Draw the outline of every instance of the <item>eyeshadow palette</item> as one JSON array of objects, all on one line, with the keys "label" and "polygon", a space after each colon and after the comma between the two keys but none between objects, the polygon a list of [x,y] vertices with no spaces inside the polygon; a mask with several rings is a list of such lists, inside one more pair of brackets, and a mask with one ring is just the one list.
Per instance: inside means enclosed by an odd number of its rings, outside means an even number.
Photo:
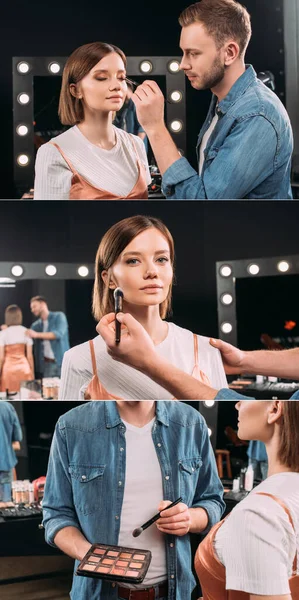
[{"label": "eyeshadow palette", "polygon": [[112,581],[116,581],[130,583],[142,583],[150,564],[152,556],[150,550],[145,550],[129,548],[100,544],[93,544],[88,552],[81,561],[77,569],[76,574],[82,576],[100,578]]}]

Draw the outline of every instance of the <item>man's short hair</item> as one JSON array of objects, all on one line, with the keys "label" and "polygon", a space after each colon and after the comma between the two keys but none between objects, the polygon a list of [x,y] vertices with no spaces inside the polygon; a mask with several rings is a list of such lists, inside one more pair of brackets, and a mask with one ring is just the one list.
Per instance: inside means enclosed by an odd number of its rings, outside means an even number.
[{"label": "man's short hair", "polygon": [[240,50],[240,57],[244,56],[246,50],[252,34],[250,16],[246,8],[241,4],[234,0],[202,0],[187,7],[181,14],[179,18],[179,24],[183,27],[199,22],[204,26],[208,34],[213,38],[218,49],[220,49],[228,39],[233,39],[238,43]]},{"label": "man's short hair", "polygon": [[47,305],[47,301],[45,297],[43,296],[37,295],[39,296],[35,296],[31,298],[30,303],[30,304],[35,301],[42,302],[46,303]]}]

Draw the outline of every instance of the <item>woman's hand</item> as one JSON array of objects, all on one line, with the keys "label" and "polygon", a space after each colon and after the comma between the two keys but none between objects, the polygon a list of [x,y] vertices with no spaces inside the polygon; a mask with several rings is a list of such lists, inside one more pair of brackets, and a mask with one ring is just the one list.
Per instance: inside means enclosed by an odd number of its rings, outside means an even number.
[{"label": "woman's hand", "polygon": [[159,530],[164,533],[180,536],[184,536],[189,532],[191,524],[191,517],[189,509],[187,505],[182,502],[167,510],[167,507],[172,503],[169,501],[162,501],[159,506],[158,509],[161,514],[160,518],[156,521],[156,525]]},{"label": "woman's hand", "polygon": [[123,313],[118,313],[117,318],[121,325],[121,339],[119,344],[115,344],[115,313],[109,313],[101,319],[96,328],[97,332],[102,336],[107,346],[107,351],[114,359],[129,365],[141,371],[145,368],[151,360],[155,360],[156,354],[154,343],[144,328],[132,315]]}]

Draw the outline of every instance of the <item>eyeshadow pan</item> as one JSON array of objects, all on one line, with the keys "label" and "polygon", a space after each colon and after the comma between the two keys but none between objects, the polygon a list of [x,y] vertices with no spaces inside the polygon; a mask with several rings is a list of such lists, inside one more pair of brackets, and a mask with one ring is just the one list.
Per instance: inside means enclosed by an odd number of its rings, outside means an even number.
[{"label": "eyeshadow pan", "polygon": [[132,554],[126,553],[121,553],[120,556],[120,558],[126,558],[128,559],[132,558]]},{"label": "eyeshadow pan", "polygon": [[138,577],[139,573],[138,571],[127,571],[126,574],[126,576],[131,577]]},{"label": "eyeshadow pan", "polygon": [[130,562],[126,561],[118,560],[116,563],[117,566],[123,567],[127,567],[129,563]]},{"label": "eyeshadow pan", "polygon": [[118,556],[119,553],[118,552],[110,551],[107,553],[107,556],[111,556],[111,557],[113,556],[114,557]]},{"label": "eyeshadow pan", "polygon": [[111,559],[106,559],[106,558],[102,560],[102,563],[105,564],[110,564],[110,565],[114,563],[115,562]]},{"label": "eyeshadow pan", "polygon": [[99,557],[91,556],[88,560],[89,563],[98,564],[101,560],[101,558]]},{"label": "eyeshadow pan", "polygon": [[105,554],[105,549],[97,548],[93,551],[93,554],[101,554],[99,555]]},{"label": "eyeshadow pan", "polygon": [[132,568],[140,569],[142,567],[142,563],[132,562],[131,561],[129,566]]},{"label": "eyeshadow pan", "polygon": [[125,571],[125,569],[121,569],[121,568],[114,567],[111,572],[111,574],[122,575],[124,575]]},{"label": "eyeshadow pan", "polygon": [[106,573],[108,573],[110,569],[106,567],[99,566],[97,569],[97,572]]},{"label": "eyeshadow pan", "polygon": [[134,560],[142,560],[142,562],[145,558],[145,555],[137,554],[134,555]]},{"label": "eyeshadow pan", "polygon": [[95,565],[91,565],[87,563],[87,564],[84,565],[83,569],[89,571],[94,571],[95,567]]}]

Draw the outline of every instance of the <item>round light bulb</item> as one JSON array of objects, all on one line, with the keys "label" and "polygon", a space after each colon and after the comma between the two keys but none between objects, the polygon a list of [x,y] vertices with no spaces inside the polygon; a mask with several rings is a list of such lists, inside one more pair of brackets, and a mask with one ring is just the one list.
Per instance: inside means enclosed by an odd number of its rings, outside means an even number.
[{"label": "round light bulb", "polygon": [[25,105],[29,103],[30,99],[29,95],[26,93],[20,93],[17,98],[18,102],[22,105]]},{"label": "round light bulb", "polygon": [[19,63],[18,62],[17,68],[18,72],[22,74],[27,74],[30,68],[30,66],[28,62],[23,61]]},{"label": "round light bulb", "polygon": [[247,268],[248,272],[252,275],[257,275],[259,273],[260,269],[260,267],[256,264],[250,264]]},{"label": "round light bulb", "polygon": [[24,154],[19,154],[17,158],[17,163],[21,166],[27,166],[29,162],[29,158],[28,155]]},{"label": "round light bulb", "polygon": [[47,265],[45,269],[46,274],[49,276],[54,276],[57,272],[57,268],[53,265]]},{"label": "round light bulb", "polygon": [[281,272],[287,272],[289,270],[290,266],[288,262],[286,261],[280,261],[277,266],[278,270]]},{"label": "round light bulb", "polygon": [[178,61],[174,60],[173,60],[169,62],[168,66],[168,70],[172,73],[177,73],[180,69],[180,63]]},{"label": "round light bulb", "polygon": [[223,323],[222,323],[220,328],[222,332],[227,334],[231,333],[231,332],[233,328],[231,323],[227,322]]},{"label": "round light bulb", "polygon": [[149,61],[142,61],[140,65],[140,70],[144,73],[150,73],[152,71],[153,67],[152,63]]},{"label": "round light bulb", "polygon": [[183,127],[183,123],[179,120],[175,120],[170,123],[170,127],[173,132],[177,133],[181,131]]},{"label": "round light bulb", "polygon": [[182,99],[182,94],[179,90],[175,90],[171,93],[170,97],[172,101],[173,102],[177,103],[181,101]]},{"label": "round light bulb", "polygon": [[89,273],[89,271],[87,267],[85,266],[80,266],[78,269],[78,274],[82,277],[86,277]]},{"label": "round light bulb", "polygon": [[54,74],[60,73],[61,67],[58,62],[53,62],[48,65],[48,67],[49,71]]},{"label": "round light bulb", "polygon": [[233,298],[231,294],[227,293],[226,293],[221,296],[221,302],[225,305],[229,305],[233,302]]},{"label": "round light bulb", "polygon": [[23,136],[27,135],[29,130],[27,126],[25,125],[19,125],[16,129],[16,131],[19,136]]},{"label": "round light bulb", "polygon": [[206,400],[205,402],[204,400],[204,405],[208,408],[212,408],[215,404],[215,400]]},{"label": "round light bulb", "polygon": [[232,268],[228,265],[222,265],[220,269],[220,275],[223,277],[229,277],[232,273]]},{"label": "round light bulb", "polygon": [[15,277],[19,277],[23,274],[24,270],[22,266],[20,265],[15,265],[11,268],[11,272]]}]

